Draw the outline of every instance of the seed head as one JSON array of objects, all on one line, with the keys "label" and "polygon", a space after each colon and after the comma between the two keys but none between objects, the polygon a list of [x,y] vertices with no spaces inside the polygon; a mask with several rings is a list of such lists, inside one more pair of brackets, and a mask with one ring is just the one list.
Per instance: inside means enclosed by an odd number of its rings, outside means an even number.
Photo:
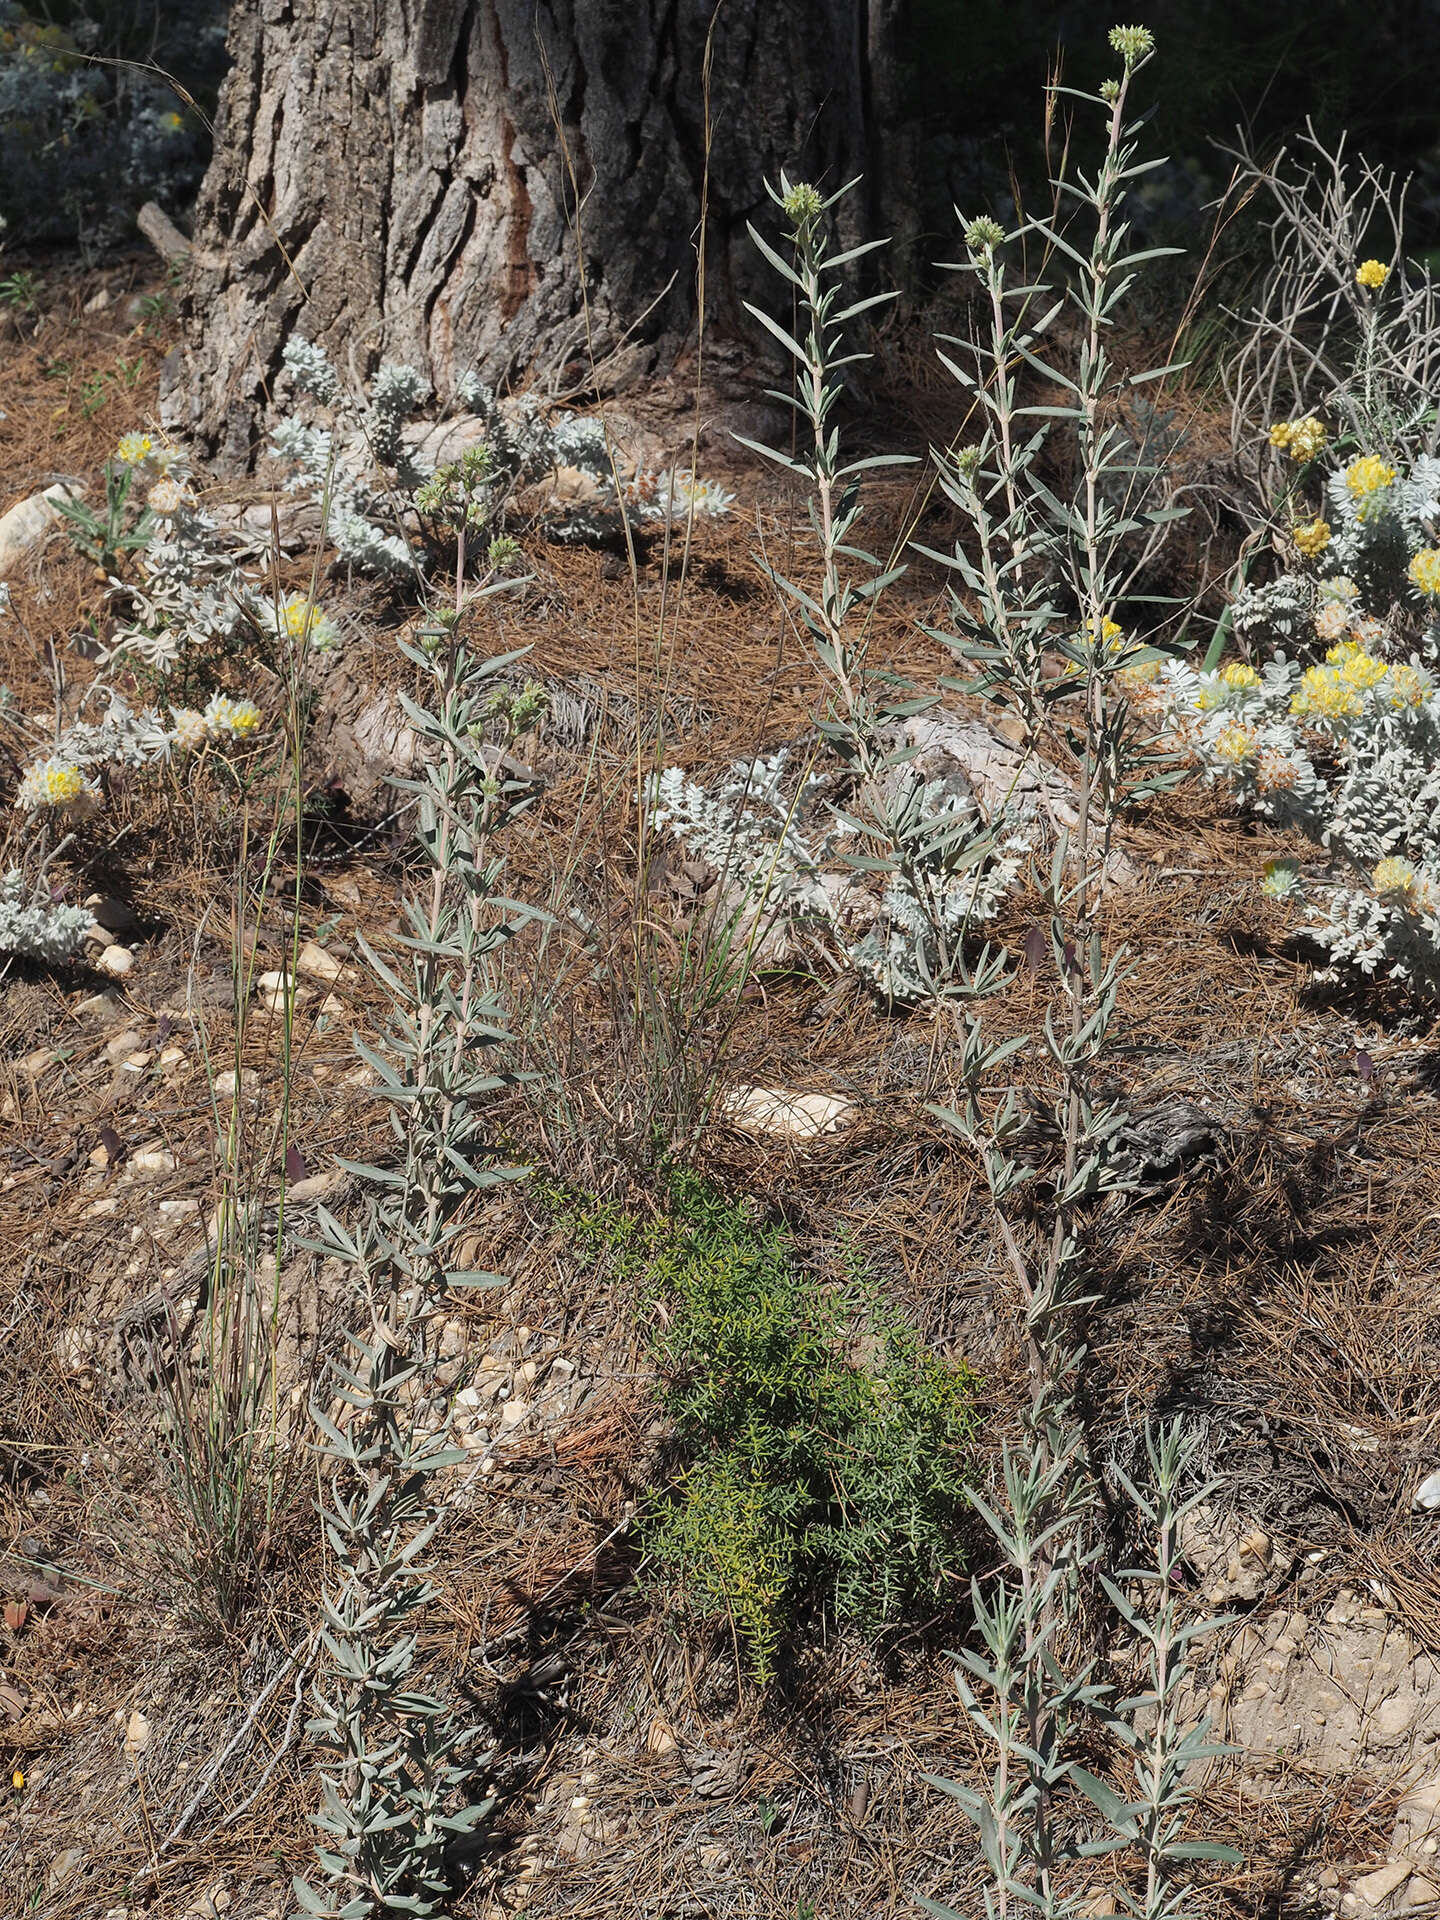
[{"label": "seed head", "polygon": [[1133,26],[1115,26],[1109,32],[1109,45],[1123,58],[1127,71],[1132,70],[1154,50],[1155,43],[1153,34],[1147,27]]},{"label": "seed head", "polygon": [[1005,238],[1004,229],[990,216],[980,216],[967,223],[964,235],[966,245],[971,254],[978,258],[990,256],[996,247],[1000,246]]},{"label": "seed head", "polygon": [[800,182],[790,186],[782,201],[783,211],[798,231],[814,223],[820,216],[823,210],[823,199],[818,189],[809,183]]}]

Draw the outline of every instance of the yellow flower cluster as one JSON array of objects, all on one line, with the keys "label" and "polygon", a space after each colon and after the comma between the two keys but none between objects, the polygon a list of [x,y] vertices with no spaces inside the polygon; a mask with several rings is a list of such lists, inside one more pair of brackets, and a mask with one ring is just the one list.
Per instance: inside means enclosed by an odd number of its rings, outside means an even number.
[{"label": "yellow flower cluster", "polygon": [[1372,290],[1377,290],[1382,287],[1389,275],[1389,268],[1377,259],[1372,258],[1364,261],[1356,271],[1355,280],[1360,286]]},{"label": "yellow flower cluster", "polygon": [[1328,437],[1327,430],[1322,422],[1314,416],[1308,415],[1299,420],[1272,426],[1269,433],[1269,441],[1272,447],[1285,451],[1294,462],[1304,463],[1314,460],[1326,445]]},{"label": "yellow flower cluster", "polygon": [[1418,707],[1431,697],[1433,689],[1426,675],[1410,663],[1402,663],[1390,667],[1386,690],[1391,705],[1398,708]]},{"label": "yellow flower cluster", "polygon": [[254,734],[260,726],[263,717],[259,708],[254,702],[246,699],[237,700],[225,695],[217,694],[211,698],[202,717],[210,738],[229,737],[243,740]]},{"label": "yellow flower cluster", "polygon": [[1318,517],[1309,523],[1297,525],[1292,529],[1292,539],[1304,558],[1317,558],[1329,544],[1331,537],[1331,527],[1322,519]]},{"label": "yellow flower cluster", "polygon": [[1413,895],[1417,889],[1418,876],[1412,864],[1404,859],[1392,856],[1382,859],[1373,870],[1372,883],[1379,894],[1395,893]]},{"label": "yellow flower cluster", "polygon": [[1245,693],[1258,688],[1261,684],[1260,674],[1248,663],[1236,661],[1228,664],[1209,677],[1209,683],[1202,686],[1194,702],[1200,711],[1209,711],[1228,704],[1230,694]]},{"label": "yellow flower cluster", "polygon": [[1392,705],[1410,705],[1425,697],[1425,682],[1410,668],[1397,680],[1400,671],[1373,655],[1355,640],[1345,640],[1328,651],[1325,665],[1309,668],[1302,676],[1300,686],[1290,703],[1290,712],[1326,720],[1354,718],[1364,711],[1363,695],[1390,679]]},{"label": "yellow flower cluster", "polygon": [[1409,579],[1420,592],[1431,597],[1440,596],[1440,549],[1426,548],[1416,553],[1410,561],[1407,570]]},{"label": "yellow flower cluster", "polygon": [[154,443],[150,436],[137,432],[131,432],[121,437],[116,447],[115,458],[123,464],[134,467],[142,466],[154,453]]},{"label": "yellow flower cluster", "polygon": [[1224,727],[1214,740],[1213,749],[1215,757],[1224,764],[1233,768],[1241,766],[1256,755],[1259,745],[1258,736],[1253,728],[1237,723]]},{"label": "yellow flower cluster", "polygon": [[1327,663],[1338,671],[1341,678],[1358,690],[1367,690],[1379,684],[1389,670],[1387,663],[1371,655],[1356,640],[1341,642],[1327,653]]},{"label": "yellow flower cluster", "polygon": [[23,777],[17,790],[16,805],[25,812],[50,807],[74,813],[90,812],[99,801],[99,790],[81,767],[58,756],[52,756],[31,767]]},{"label": "yellow flower cluster", "polygon": [[333,648],[338,638],[338,632],[333,622],[325,616],[319,606],[303,595],[291,595],[279,613],[277,623],[278,631],[292,640],[306,643],[313,651],[326,652]]},{"label": "yellow flower cluster", "polygon": [[1355,460],[1347,467],[1345,475],[1347,488],[1354,500],[1361,501],[1388,488],[1397,476],[1395,468],[1376,455],[1365,455]]}]

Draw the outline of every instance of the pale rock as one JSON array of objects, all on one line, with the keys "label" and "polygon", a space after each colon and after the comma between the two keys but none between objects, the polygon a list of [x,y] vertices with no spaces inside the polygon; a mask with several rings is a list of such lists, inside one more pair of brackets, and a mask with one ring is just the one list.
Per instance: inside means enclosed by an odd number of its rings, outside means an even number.
[{"label": "pale rock", "polygon": [[9,574],[24,556],[39,545],[62,519],[58,502],[82,496],[84,490],[74,482],[56,484],[19,502],[0,517],[0,579]]},{"label": "pale rock", "polygon": [[78,1016],[98,1018],[107,1021],[124,1016],[125,1010],[123,999],[112,989],[105,989],[79,1000],[74,1010]]},{"label": "pale rock", "polygon": [[1412,1692],[1395,1696],[1380,1703],[1371,1716],[1368,1731],[1371,1744],[1379,1746],[1392,1746],[1401,1740],[1414,1727],[1418,1702]]},{"label": "pale rock", "polygon": [[58,1892],[82,1867],[87,1857],[83,1849],[72,1847],[64,1850],[53,1859],[46,1873],[46,1890],[51,1893]]},{"label": "pale rock", "polygon": [[835,1095],[741,1086],[722,1099],[721,1111],[740,1130],[795,1140],[809,1140],[836,1132],[856,1116],[855,1103]]},{"label": "pale rock", "polygon": [[175,1171],[178,1164],[175,1154],[168,1149],[153,1146],[141,1149],[131,1156],[130,1167],[137,1173],[161,1174]]},{"label": "pale rock", "polygon": [[1419,1483],[1413,1496],[1412,1505],[1416,1508],[1428,1511],[1440,1510],[1440,1470],[1429,1475]]},{"label": "pale rock", "polygon": [[1397,1810],[1392,1846],[1396,1853],[1412,1857],[1434,1851],[1436,1838],[1440,1835],[1440,1778],[1434,1778],[1412,1785],[1403,1797]]},{"label": "pale rock", "polygon": [[311,1175],[286,1187],[286,1204],[308,1204],[326,1201],[337,1197],[346,1190],[347,1181],[344,1172],[339,1169],[333,1169],[324,1173]]},{"label": "pale rock", "polygon": [[95,963],[98,969],[113,978],[124,978],[133,971],[135,963],[134,955],[129,949],[118,945],[109,945],[102,950]]},{"label": "pale rock", "polygon": [[500,1414],[500,1425],[502,1430],[512,1430],[519,1427],[528,1417],[530,1410],[529,1403],[522,1398],[512,1398],[503,1405]]},{"label": "pale rock", "polygon": [[162,1070],[169,1072],[174,1070],[185,1063],[187,1057],[185,1049],[179,1046],[172,1045],[164,1048],[159,1055],[159,1064]]},{"label": "pale rock", "polygon": [[19,1063],[19,1070],[29,1078],[37,1079],[53,1064],[54,1048],[44,1047],[33,1052],[23,1058]]},{"label": "pale rock", "polygon": [[139,1049],[141,1036],[137,1030],[128,1029],[105,1044],[105,1053],[113,1064],[118,1064]]},{"label": "pale rock", "polygon": [[1440,1887],[1423,1875],[1417,1874],[1410,1879],[1406,1888],[1403,1905],[1407,1910],[1434,1905],[1440,1898]]},{"label": "pale rock", "polygon": [[134,1073],[142,1072],[150,1065],[154,1058],[153,1053],[145,1050],[140,1050],[127,1056],[121,1063],[122,1070]]},{"label": "pale rock", "polygon": [[253,1069],[243,1068],[238,1071],[226,1070],[216,1075],[213,1083],[216,1096],[223,1099],[233,1099],[237,1093],[252,1094],[258,1086],[259,1075]]},{"label": "pale rock", "polygon": [[651,1723],[647,1734],[646,1743],[647,1749],[652,1755],[661,1756],[673,1752],[677,1746],[677,1740],[668,1722],[662,1717],[657,1716]]},{"label": "pale rock", "polygon": [[333,1018],[344,1012],[344,1003],[333,993],[327,993],[320,1001],[316,1010],[318,1014]]},{"label": "pale rock", "polygon": [[85,1208],[83,1217],[88,1218],[108,1217],[118,1212],[119,1200],[117,1196],[112,1195],[97,1200]]},{"label": "pale rock", "polygon": [[134,1758],[147,1749],[151,1742],[152,1730],[150,1721],[141,1710],[135,1709],[129,1716],[126,1723],[123,1746],[127,1757]]},{"label": "pale rock", "polygon": [[195,1198],[178,1198],[161,1201],[157,1210],[161,1217],[171,1222],[192,1217],[200,1212],[200,1201]]},{"label": "pale rock", "polygon": [[103,312],[110,306],[112,297],[108,288],[102,287],[83,304],[82,311],[86,314],[91,314]]},{"label": "pale rock", "polygon": [[298,970],[315,978],[330,981],[339,980],[343,971],[342,964],[315,942],[311,940],[304,943],[298,956]]},{"label": "pale rock", "polygon": [[1353,1883],[1353,1891],[1360,1900],[1372,1908],[1378,1908],[1401,1888],[1411,1876],[1413,1869],[1409,1862],[1397,1861],[1377,1868]]}]

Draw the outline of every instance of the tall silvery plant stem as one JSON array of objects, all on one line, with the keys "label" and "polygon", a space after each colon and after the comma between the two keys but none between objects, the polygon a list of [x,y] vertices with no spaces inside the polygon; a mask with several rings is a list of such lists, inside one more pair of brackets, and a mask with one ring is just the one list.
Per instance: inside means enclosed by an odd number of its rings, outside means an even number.
[{"label": "tall silvery plant stem", "polygon": [[477,1727],[415,1684],[419,1626],[434,1593],[428,1552],[444,1514],[434,1475],[465,1457],[445,1445],[446,1407],[436,1379],[438,1312],[451,1289],[492,1284],[496,1276],[457,1269],[452,1258],[463,1203],[476,1191],[521,1171],[496,1164],[486,1109],[508,1078],[486,1062],[509,1035],[494,986],[498,952],[530,916],[502,896],[495,838],[527,805],[528,792],[504,775],[504,750],[539,715],[540,690],[510,693],[503,677],[518,655],[479,660],[461,637],[463,615],[452,610],[402,650],[429,684],[429,703],[405,699],[406,716],[429,753],[422,776],[400,784],[415,795],[415,836],[431,872],[404,904],[406,965],[392,965],[362,941],[365,959],[390,1001],[391,1019],[382,1050],[355,1041],[390,1109],[395,1148],[389,1166],[344,1164],[369,1192],[362,1220],[351,1229],[322,1209],[322,1247],[350,1269],[357,1313],[328,1406],[313,1406],[329,1490],[322,1518],[336,1573],[324,1596],[320,1636],[324,1656],[309,1730],[325,1755],[316,1875],[293,1886],[300,1913],[338,1920],[401,1912],[434,1920],[448,1909],[455,1844],[486,1814],[491,1803],[475,1796]]},{"label": "tall silvery plant stem", "polygon": [[[940,558],[966,589],[951,598],[956,633],[936,633],[971,671],[964,688],[1010,708],[1074,776],[1074,821],[1039,880],[1050,922],[1026,943],[1031,965],[1053,964],[1057,991],[1036,1040],[1055,1092],[1059,1164],[1041,1171],[1014,1151],[1025,1116],[1014,1090],[992,1097],[999,1067],[1030,1041],[987,1042],[974,1012],[964,1011],[955,1105],[935,1110],[977,1152],[991,1195],[994,1222],[1020,1297],[1030,1392],[1021,1450],[1004,1461],[1002,1498],[976,1504],[1007,1565],[1002,1579],[972,1591],[981,1651],[963,1651],[957,1676],[968,1713],[992,1746],[991,1777],[981,1790],[939,1780],[976,1821],[990,1877],[986,1907],[1006,1919],[1017,1904],[1051,1917],[1074,1911],[1064,1870],[1091,1854],[1159,1835],[1175,1858],[1185,1772],[1200,1752],[1172,1742],[1144,1767],[1151,1808],[1142,1818],[1075,1763],[1075,1735],[1084,1723],[1135,1728],[1065,1641],[1098,1554],[1091,1522],[1096,1487],[1074,1401],[1084,1351],[1079,1316],[1095,1303],[1085,1256],[1086,1219],[1097,1197],[1126,1182],[1113,1148],[1125,1112],[1093,1094],[1127,967],[1123,955],[1105,953],[1103,918],[1114,824],[1125,801],[1174,777],[1136,736],[1125,697],[1128,677],[1154,671],[1156,653],[1127,637],[1118,617],[1130,543],[1155,538],[1175,509],[1148,505],[1153,478],[1123,427],[1123,396],[1138,380],[1115,369],[1106,336],[1140,265],[1160,250],[1127,252],[1126,188],[1152,164],[1137,160],[1139,127],[1126,117],[1132,80],[1154,51],[1147,29],[1122,26],[1109,36],[1123,72],[1087,100],[1105,113],[1105,150],[1093,177],[1056,180],[1055,216],[1010,236],[985,216],[966,226],[967,269],[982,283],[984,323],[971,340],[951,340],[947,364],[976,397],[983,424],[978,444],[940,459],[941,485],[972,523],[970,537]],[[1067,270],[1064,290],[1009,282],[1005,251],[1028,232]],[[1039,352],[1045,333],[1068,305],[1078,320],[1075,362],[1058,367]],[[1041,456],[1055,435],[1067,435],[1075,483],[1063,500],[1042,472]],[[1163,1605],[1157,1618],[1166,1703],[1172,1702],[1182,1644]],[[1016,374],[1028,367],[1061,396],[1056,404],[1019,405]],[[1112,1821],[1108,1836],[1090,1834],[1096,1806]],[[1153,1885],[1144,1900],[1147,1920],[1165,1908]],[[1023,1210],[1011,1196],[1044,1181]]]}]

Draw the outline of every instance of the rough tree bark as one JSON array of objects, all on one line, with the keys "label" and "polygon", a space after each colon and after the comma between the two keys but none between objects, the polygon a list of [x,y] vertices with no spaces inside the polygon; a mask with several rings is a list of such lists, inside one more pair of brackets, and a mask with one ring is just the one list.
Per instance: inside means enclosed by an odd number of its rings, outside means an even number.
[{"label": "rough tree bark", "polygon": [[[705,152],[702,70],[715,0],[236,0],[229,34],[233,65],[221,98],[215,156],[200,199],[185,306],[186,344],[168,385],[168,418],[230,463],[248,459],[283,343],[295,326],[361,374],[383,358],[421,366],[443,397],[467,368],[494,382],[525,374],[563,385],[599,355],[611,388],[673,360],[694,331],[696,240]],[[832,185],[870,168],[877,106],[893,112],[894,70],[886,49],[899,0],[721,0],[713,43],[706,322],[720,337],[737,326],[740,299],[762,282],[745,233],[745,219],[764,215],[763,181],[781,170]],[[575,180],[589,303],[587,344],[576,239]]]}]

